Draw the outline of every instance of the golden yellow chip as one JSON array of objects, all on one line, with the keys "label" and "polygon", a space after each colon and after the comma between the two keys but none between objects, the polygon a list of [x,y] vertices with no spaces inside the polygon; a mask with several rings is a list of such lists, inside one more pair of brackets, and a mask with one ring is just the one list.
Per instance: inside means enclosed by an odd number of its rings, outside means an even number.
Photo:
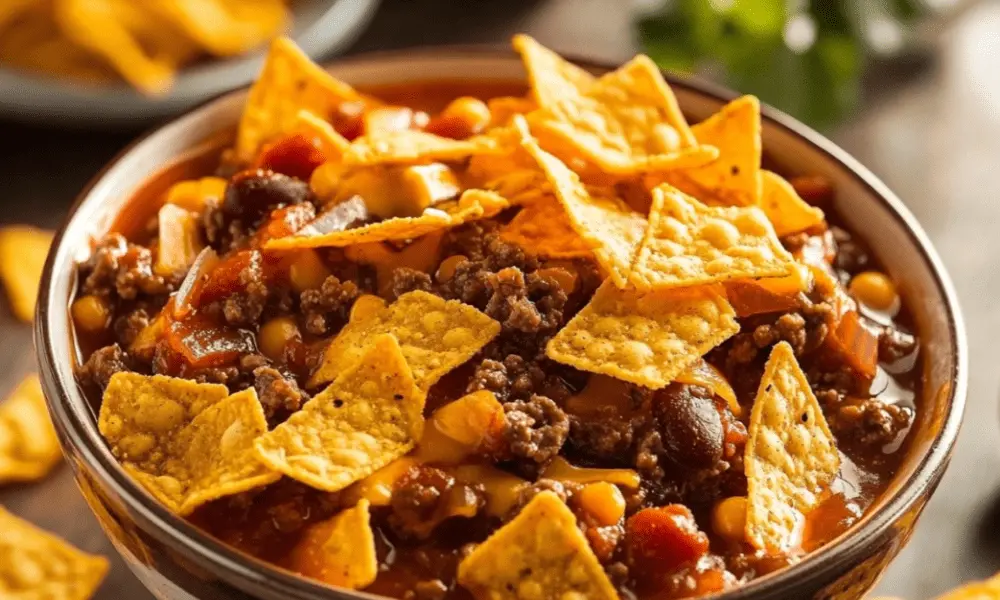
[{"label": "golden yellow chip", "polygon": [[377,165],[387,163],[408,163],[442,161],[455,161],[479,154],[501,154],[507,152],[496,136],[481,135],[464,140],[457,140],[415,130],[406,130],[369,134],[354,141],[343,156],[343,163],[349,167]]},{"label": "golden yellow chip", "polygon": [[513,205],[529,204],[551,194],[551,187],[534,158],[518,145],[514,150],[506,154],[487,154],[472,156],[464,175],[465,187],[483,189],[493,191],[505,198]]},{"label": "golden yellow chip", "polygon": [[511,121],[514,116],[519,114],[523,115],[535,110],[537,106],[534,101],[528,98],[508,96],[502,96],[487,100],[487,106],[490,112],[491,121],[488,127],[501,127],[510,125]]},{"label": "golden yellow chip", "polygon": [[666,183],[653,189],[653,203],[650,211],[649,226],[641,243],[632,270],[630,281],[640,290],[682,287],[715,283],[733,279],[753,279],[791,275],[796,264],[791,254],[782,246],[764,213],[756,207],[708,207]]},{"label": "golden yellow chip", "polygon": [[518,600],[527,598],[556,599],[618,600],[618,595],[584,535],[577,526],[573,513],[555,493],[545,490],[534,497],[515,518],[492,534],[459,564],[457,580],[476,597],[494,600]]},{"label": "golden yellow chip", "polygon": [[762,550],[782,552],[795,545],[806,513],[818,504],[824,491],[839,471],[840,460],[835,441],[818,402],[788,343],[781,342],[771,351],[750,416],[749,435],[745,450],[744,464],[748,485],[748,502],[746,526],[746,538],[754,546]]},{"label": "golden yellow chip", "polygon": [[547,345],[546,353],[549,358],[585,371],[602,374],[655,389],[663,388],[706,353],[739,331],[734,312],[723,295],[713,287],[701,287],[676,290],[660,290],[644,293],[631,289],[621,290],[610,281],[605,281],[589,302]]},{"label": "golden yellow chip", "polygon": [[321,118],[327,118],[342,102],[361,100],[361,96],[350,86],[336,79],[309,59],[292,41],[286,38],[279,38],[273,42],[262,71],[251,89],[239,126],[235,148],[235,158],[242,163],[251,163],[262,145],[279,135],[294,130],[301,110],[307,110]]},{"label": "golden yellow chip", "polygon": [[501,237],[505,240],[521,247],[526,251],[537,256],[549,258],[570,258],[591,256],[593,252],[571,225],[567,217],[565,209],[556,198],[549,196],[538,200],[524,207],[501,231]]},{"label": "golden yellow chip", "polygon": [[312,526],[307,530],[291,553],[290,566],[292,570],[327,584],[352,589],[361,589],[373,583],[378,575],[378,561],[373,532],[370,522],[369,500],[361,499],[354,507],[343,510],[331,519]]},{"label": "golden yellow chip", "polygon": [[959,588],[945,594],[937,597],[936,600],[996,600],[1000,599],[1000,573],[986,580],[969,583]]},{"label": "golden yellow chip", "polygon": [[340,490],[380,469],[411,450],[422,434],[425,393],[416,386],[412,372],[395,337],[383,333],[370,342],[360,359],[338,376],[336,380],[283,423],[255,442],[258,458],[273,469],[317,489],[332,492]]},{"label": "golden yellow chip", "polygon": [[57,436],[48,414],[38,376],[33,374],[27,377],[0,406],[0,483],[32,481],[42,478],[61,462],[62,456]]},{"label": "golden yellow chip", "polygon": [[248,3],[219,0],[147,0],[154,10],[183,30],[184,34],[210,53],[219,56],[232,56],[245,53],[280,34],[287,24],[289,16],[287,8],[282,0],[257,0]]},{"label": "golden yellow chip", "polygon": [[281,477],[257,462],[252,451],[252,442],[267,431],[266,418],[253,388],[229,396],[226,386],[199,383],[183,379],[118,372],[112,378],[104,395],[99,418],[99,429],[126,470],[145,488],[173,511],[184,516],[206,502],[266,485]]},{"label": "golden yellow chip", "polygon": [[350,142],[334,129],[332,124],[308,110],[300,110],[297,115],[296,130],[314,138],[319,141],[321,150],[328,160],[339,159],[347,150],[350,146]]},{"label": "golden yellow chip", "polygon": [[623,287],[627,284],[629,272],[647,225],[646,217],[632,210],[628,205],[615,195],[612,188],[588,188],[581,182],[579,177],[557,158],[540,148],[527,132],[523,121],[514,119],[524,138],[521,144],[538,162],[552,186],[566,213],[570,224],[592,251],[597,260],[616,284]]},{"label": "golden yellow chip", "polygon": [[0,597],[15,600],[87,600],[94,595],[109,569],[109,561],[103,557],[90,555],[72,546],[65,541],[19,518],[0,507],[0,593]]},{"label": "golden yellow chip", "polygon": [[53,236],[51,232],[41,230],[28,226],[9,226],[0,229],[0,278],[3,282],[13,314],[22,321],[31,322],[34,316],[35,306],[42,273]]},{"label": "golden yellow chip", "polygon": [[756,205],[761,193],[759,176],[762,152],[760,106],[755,96],[744,96],[727,104],[721,110],[704,121],[692,127],[692,131],[698,143],[716,147],[719,151],[719,157],[710,163],[695,168],[666,172],[662,179],[674,185],[683,191],[706,202],[742,206]]},{"label": "golden yellow chip", "polygon": [[376,336],[387,333],[393,335],[398,341],[419,388],[426,390],[445,374],[468,360],[499,333],[501,325],[473,307],[454,300],[447,301],[433,294],[421,291],[414,291],[402,295],[386,309],[364,311],[363,319],[352,311],[351,319],[326,349],[321,364],[310,380],[309,386],[313,387],[332,380],[349,367],[358,362]]},{"label": "golden yellow chip", "polygon": [[640,55],[617,70],[602,77],[583,94],[564,98],[529,115],[532,130],[545,146],[548,142],[573,147],[580,156],[608,173],[619,174],[635,174],[650,171],[694,167],[708,163],[719,155],[715,147],[698,145],[680,110],[676,100],[655,64],[647,57]]},{"label": "golden yellow chip", "polygon": [[822,210],[807,203],[800,197],[791,184],[778,174],[765,170],[761,170],[762,191],[760,206],[771,222],[778,236],[783,236],[803,231],[823,222],[825,217]]},{"label": "golden yellow chip", "polygon": [[494,216],[509,205],[504,198],[493,192],[473,189],[464,191],[459,200],[440,204],[424,210],[422,215],[415,217],[395,217],[354,228],[325,233],[310,225],[306,226],[294,235],[270,240],[265,244],[265,248],[273,250],[348,246],[356,244],[394,240],[411,240],[432,232],[460,225],[467,222]]},{"label": "golden yellow chip", "polygon": [[529,36],[522,34],[513,36],[512,45],[520,55],[529,79],[532,94],[537,105],[541,107],[550,107],[564,99],[580,95],[587,91],[596,81],[595,77],[581,68],[567,61]]}]

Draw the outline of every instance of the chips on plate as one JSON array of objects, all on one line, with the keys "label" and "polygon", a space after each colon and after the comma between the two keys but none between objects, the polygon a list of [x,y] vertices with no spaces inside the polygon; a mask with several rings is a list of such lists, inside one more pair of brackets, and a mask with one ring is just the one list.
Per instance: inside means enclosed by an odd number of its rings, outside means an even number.
[{"label": "chips on plate", "polygon": [[549,358],[585,371],[607,375],[654,389],[662,388],[706,353],[739,331],[734,312],[724,296],[714,288],[706,286],[679,290],[660,290],[644,293],[630,289],[620,290],[607,279],[585,307],[550,340],[545,352]]},{"label": "chips on plate", "polygon": [[423,291],[414,291],[402,295],[387,308],[366,311],[357,318],[354,310],[349,322],[331,342],[324,353],[322,361],[309,382],[313,387],[332,380],[352,365],[358,362],[378,335],[388,333],[396,338],[415,381],[420,388],[426,390],[445,374],[468,360],[500,332],[500,324],[473,307],[454,300],[447,301],[440,297]]},{"label": "chips on plate", "polygon": [[375,581],[379,566],[373,531],[370,522],[370,501],[361,498],[355,506],[344,510],[328,520],[309,527],[293,550],[289,561],[292,569],[299,573],[331,585],[354,589],[362,589]]},{"label": "chips on plate", "polygon": [[51,232],[41,230],[28,226],[9,226],[0,228],[0,278],[3,282],[12,311],[18,319],[29,323],[33,320],[37,295],[44,265],[53,236]]},{"label": "chips on plate", "polygon": [[87,600],[94,594],[109,570],[109,563],[107,559],[85,553],[59,538],[19,518],[0,507],[0,597],[18,600]]},{"label": "chips on plate", "polygon": [[772,349],[751,411],[748,440],[745,449],[744,463],[748,486],[746,538],[754,547],[768,551],[782,552],[797,544],[805,513],[816,507],[828,486],[839,472],[840,458],[835,441],[818,402],[788,343],[780,342]]},{"label": "chips on plate", "polygon": [[638,288],[644,290],[710,284],[735,279],[755,279],[790,275],[796,264],[791,254],[782,246],[765,214],[757,207],[708,207],[666,183],[653,189],[653,204],[650,211],[649,224],[638,250],[629,280]]},{"label": "chips on plate", "polygon": [[584,535],[577,526],[574,514],[554,492],[544,491],[534,497],[517,516],[476,547],[458,566],[458,582],[469,589],[475,597],[496,600],[518,600],[526,598],[608,600],[617,600],[618,595]]},{"label": "chips on plate", "polygon": [[396,338],[389,334],[380,334],[369,343],[358,361],[341,373],[331,385],[310,400],[287,420],[256,441],[255,446],[258,458],[276,471],[318,489],[331,492],[338,491],[380,469],[412,449],[422,434],[425,393],[417,387],[411,370]]},{"label": "chips on plate", "polygon": [[0,404],[0,484],[39,480],[61,462],[62,455],[57,436],[48,413],[38,376],[33,374],[24,379],[8,398]]}]

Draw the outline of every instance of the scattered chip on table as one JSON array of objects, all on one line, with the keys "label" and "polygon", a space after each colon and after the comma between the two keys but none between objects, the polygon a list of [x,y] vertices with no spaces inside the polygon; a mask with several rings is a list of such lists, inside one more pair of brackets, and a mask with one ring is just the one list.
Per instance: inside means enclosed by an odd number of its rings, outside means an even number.
[{"label": "scattered chip on table", "polygon": [[35,481],[42,478],[61,462],[62,454],[56,433],[49,416],[38,376],[33,374],[25,378],[6,400],[0,403],[0,483]]},{"label": "scattered chip on table", "polygon": [[582,94],[590,88],[596,81],[595,77],[580,67],[567,61],[529,36],[522,34],[513,36],[512,45],[520,55],[527,72],[532,94],[537,105],[541,107],[551,107],[564,99]]},{"label": "scattered chip on table", "polygon": [[544,491],[535,496],[513,519],[480,544],[458,565],[458,582],[472,592],[475,597],[493,600],[521,600],[529,598],[571,600],[618,600],[618,595],[584,535],[577,526],[574,514],[554,492]]},{"label": "scattered chip on table", "polygon": [[452,139],[417,130],[406,130],[369,134],[354,141],[343,155],[343,163],[349,167],[368,166],[386,163],[407,163],[462,160],[474,155],[487,154],[502,154],[506,152],[495,137],[482,135],[464,140]]},{"label": "scattered chip on table", "polygon": [[19,518],[0,507],[0,597],[21,600],[87,600],[93,596],[109,570],[109,561],[103,557],[88,554],[74,547],[65,541]]},{"label": "scattered chip on table", "polygon": [[825,217],[822,210],[807,203],[800,197],[791,184],[778,174],[767,170],[761,170],[760,174],[762,185],[762,189],[760,206],[771,222],[778,236],[784,236],[800,232],[820,224],[824,222]]},{"label": "scattered chip on table", "polygon": [[183,516],[209,501],[267,485],[280,478],[279,474],[266,468],[255,459],[252,443],[267,431],[267,423],[261,406],[253,387],[230,396],[225,385],[203,384],[184,379],[122,372],[113,376],[105,393],[99,418],[100,431],[127,471],[149,491],[173,511]]},{"label": "scattered chip on table", "polygon": [[657,290],[645,293],[630,289],[620,290],[608,279],[601,286],[587,305],[548,342],[545,353],[549,358],[585,371],[607,375],[654,389],[663,388],[706,353],[739,331],[733,310],[721,293],[711,286],[671,290]]},{"label": "scattered chip on table", "polygon": [[821,408],[788,342],[780,342],[772,349],[751,412],[744,462],[748,486],[747,540],[756,548],[769,551],[786,551],[796,544],[806,513],[817,506],[828,486],[839,472],[840,459],[836,444]]},{"label": "scattered chip on table", "polygon": [[331,342],[324,353],[321,364],[310,380],[311,388],[333,380],[346,369],[359,361],[377,335],[390,333],[397,339],[414,378],[420,388],[426,390],[448,372],[467,361],[498,334],[501,328],[500,324],[473,307],[454,300],[447,301],[440,297],[423,291],[414,291],[402,295],[385,309],[365,311],[363,318],[356,318],[353,310],[349,322]]},{"label": "scattered chip on table", "polygon": [[411,370],[396,338],[389,334],[380,334],[371,341],[358,361],[341,373],[331,385],[310,400],[287,420],[255,442],[258,458],[273,469],[317,489],[332,492],[340,490],[380,469],[412,449],[422,434],[425,393],[417,387]]},{"label": "scattered chip on table", "polygon": [[360,100],[361,96],[350,86],[338,80],[314,63],[288,38],[279,38],[273,42],[262,71],[252,87],[240,122],[234,151],[236,160],[245,163],[252,163],[262,145],[281,134],[294,130],[301,110],[307,110],[321,118],[327,117],[343,102]]},{"label": "scattered chip on table", "polygon": [[638,250],[629,281],[642,290],[710,284],[735,279],[755,279],[786,276],[792,273],[796,263],[791,254],[782,246],[765,214],[757,207],[708,207],[666,183],[653,189],[653,202],[649,217],[649,224]]},{"label": "scattered chip on table", "polygon": [[972,582],[937,597],[935,600],[997,600],[1000,596],[1000,573],[986,580]]},{"label": "scattered chip on table", "polygon": [[589,246],[574,229],[570,223],[563,205],[554,197],[548,195],[524,207],[501,231],[501,237],[507,241],[517,245],[533,255],[549,258],[566,258],[587,257],[594,254]]},{"label": "scattered chip on table", "polygon": [[518,125],[524,137],[522,144],[536,160],[546,175],[564,209],[571,225],[592,251],[599,264],[606,270],[616,285],[623,286],[627,284],[629,271],[647,226],[647,220],[615,195],[613,188],[589,188],[582,183],[579,177],[557,158],[541,149],[525,128],[522,120]]},{"label": "scattered chip on table", "polygon": [[370,522],[369,500],[361,499],[355,506],[341,511],[329,520],[310,526],[292,551],[289,561],[293,570],[328,584],[353,589],[362,589],[375,581],[379,567],[373,531]]},{"label": "scattered chip on table", "polygon": [[11,309],[17,318],[30,323],[34,318],[35,306],[44,265],[53,236],[51,232],[27,226],[9,226],[0,228],[0,277],[6,290]]}]

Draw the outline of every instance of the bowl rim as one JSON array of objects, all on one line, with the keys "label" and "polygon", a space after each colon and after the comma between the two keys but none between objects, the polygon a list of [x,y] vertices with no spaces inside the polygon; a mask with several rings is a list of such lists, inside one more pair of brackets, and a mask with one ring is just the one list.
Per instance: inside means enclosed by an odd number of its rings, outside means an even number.
[{"label": "bowl rim", "polygon": [[[68,336],[51,328],[48,317],[58,249],[63,245],[65,232],[83,204],[110,169],[150,137],[190,115],[243,90],[246,86],[210,98],[138,137],[114,156],[88,183],[77,196],[56,233],[43,272],[34,325],[36,355],[48,405],[63,444],[79,452],[85,465],[121,500],[144,532],[174,551],[193,554],[211,564],[215,577],[246,591],[251,585],[288,598],[311,600],[326,598],[384,598],[370,593],[332,588],[241,552],[173,514],[137,486],[105,449],[103,455],[94,444],[103,445],[95,422],[84,422],[66,408],[72,395],[85,403],[77,386],[67,389],[56,372],[56,363],[65,359]],[[777,109],[761,103],[762,120],[798,138],[845,171],[899,222],[918,251],[943,299],[949,334],[949,352],[955,353],[946,413],[940,430],[910,475],[877,511],[866,515],[857,523],[792,566],[761,576],[735,589],[705,597],[721,600],[749,600],[759,597],[775,597],[798,580],[821,577],[849,561],[885,533],[902,515],[915,506],[928,490],[933,491],[942,476],[952,454],[964,412],[968,386],[968,349],[965,326],[955,289],[931,241],[909,209],[881,180],[843,149],[809,127]],[[517,55],[508,48],[492,44],[434,46],[366,52],[327,62],[323,67],[420,58],[472,59],[477,58],[511,59]],[[669,86],[725,102],[741,96],[730,89],[695,78],[664,72]],[[616,64],[566,53],[562,56],[583,67],[598,72],[614,69]],[[74,277],[72,270],[59,278]]]}]

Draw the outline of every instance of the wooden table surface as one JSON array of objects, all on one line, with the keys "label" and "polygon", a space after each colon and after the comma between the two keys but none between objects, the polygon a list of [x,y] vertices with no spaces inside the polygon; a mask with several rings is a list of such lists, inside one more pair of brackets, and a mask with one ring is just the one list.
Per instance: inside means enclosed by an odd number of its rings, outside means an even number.
[{"label": "wooden table surface", "polygon": [[[887,182],[916,214],[934,242],[954,280],[969,327],[971,375],[967,416],[951,468],[920,522],[915,536],[884,577],[878,591],[915,600],[925,600],[963,581],[987,576],[1000,569],[1000,416],[997,387],[1000,376],[1000,276],[1000,87],[1000,1],[979,4],[951,23],[941,37],[933,64],[902,80],[881,78],[872,89],[875,100],[832,136]],[[387,0],[369,31],[357,42],[353,51],[438,43],[502,42],[516,31],[526,31],[560,50],[613,60],[628,58],[637,50],[631,19],[621,0],[567,0],[452,3],[448,0]],[[84,182],[136,134],[55,131],[0,123],[0,221],[54,227]],[[67,468],[63,467],[41,484],[0,489],[0,504],[90,551],[110,556],[115,567],[96,598],[103,600],[150,598],[118,559],[78,493]],[[34,369],[30,330],[0,308],[0,393],[12,389],[23,375]]]}]

